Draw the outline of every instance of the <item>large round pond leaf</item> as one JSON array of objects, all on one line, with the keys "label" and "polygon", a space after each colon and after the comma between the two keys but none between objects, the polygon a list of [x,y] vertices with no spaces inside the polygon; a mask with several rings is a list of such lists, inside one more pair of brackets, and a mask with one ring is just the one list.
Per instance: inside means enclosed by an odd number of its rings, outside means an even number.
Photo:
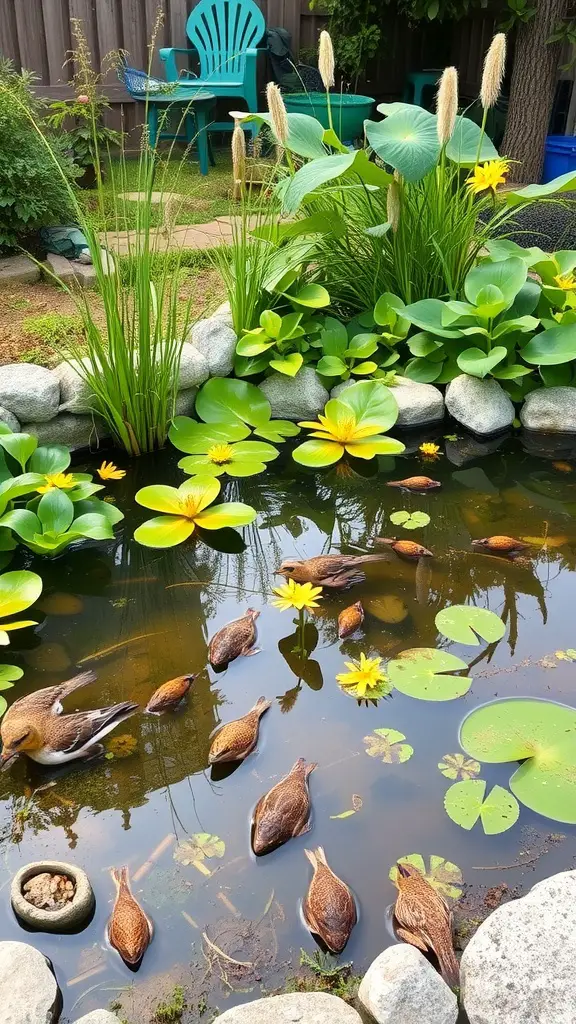
[{"label": "large round pond leaf", "polygon": [[250,428],[244,423],[239,421],[218,423],[214,422],[207,424],[197,422],[188,417],[179,416],[174,419],[169,431],[169,438],[172,444],[178,449],[189,454],[198,454],[203,453],[212,445],[243,440],[250,435]]},{"label": "large round pond leaf", "polygon": [[206,422],[224,423],[240,421],[254,426],[264,424],[270,420],[271,410],[270,404],[258,387],[246,381],[229,378],[220,378],[216,377],[207,381],[200,390],[196,399],[196,413]]},{"label": "large round pond leaf", "polygon": [[424,858],[421,854],[415,853],[407,855],[400,856],[389,872],[389,877],[393,883],[397,885],[397,876],[398,872],[397,863],[405,863],[410,865],[417,871],[445,898],[457,900],[462,895],[463,879],[461,869],[455,864],[437,855],[430,856],[428,869],[426,866]]},{"label": "large round pond leaf", "polygon": [[398,659],[389,662],[387,668],[388,675],[395,688],[406,695],[425,700],[440,701],[451,700],[461,696],[470,689],[472,678],[447,674],[468,669],[467,664],[452,654],[430,648],[419,648],[404,651]]},{"label": "large round pond leaf", "polygon": [[557,325],[534,336],[521,351],[522,358],[529,363],[539,365],[556,365],[571,361],[576,358],[576,324]]},{"label": "large round pond leaf", "polygon": [[464,287],[466,297],[470,303],[477,305],[481,303],[486,288],[496,286],[502,294],[507,305],[511,305],[516,296],[526,281],[528,269],[524,261],[515,256],[494,263],[490,262],[480,263],[471,270],[466,277]]},{"label": "large round pond leaf", "polygon": [[[492,142],[476,123],[465,117],[459,116],[456,120],[454,132],[446,147],[446,154],[450,160],[463,165],[472,166],[481,161],[493,160],[498,158],[498,153]],[[477,151],[480,144],[480,152]]]},{"label": "large round pond leaf", "polygon": [[476,709],[461,723],[460,742],[463,748],[471,757],[490,763],[524,761],[510,779],[510,788],[519,801],[540,814],[561,822],[576,824],[576,709],[544,700],[522,698],[493,702]]},{"label": "large round pond leaf", "polygon": [[362,430],[361,436],[367,436],[384,432],[394,425],[398,416],[398,406],[392,391],[382,384],[376,381],[358,382],[347,389],[335,400],[354,412],[356,419],[356,426]]},{"label": "large round pond leaf", "polygon": [[456,605],[441,610],[436,616],[435,623],[438,630],[449,639],[459,643],[478,646],[480,642],[479,637],[490,643],[497,642],[504,636],[506,628],[502,620],[492,611],[474,606],[462,605]]},{"label": "large round pond leaf", "polygon": [[486,781],[478,779],[470,779],[457,782],[448,789],[444,801],[445,810],[452,820],[466,830],[471,830],[480,817],[485,834],[498,834],[507,830],[513,826],[519,817],[519,805],[514,796],[505,788],[495,785],[485,801]]},{"label": "large round pond leaf", "polygon": [[405,106],[379,122],[365,121],[365,130],[370,145],[382,160],[396,169],[408,182],[415,182],[421,179],[436,165],[440,150],[437,131],[437,120],[434,115],[417,106]]}]

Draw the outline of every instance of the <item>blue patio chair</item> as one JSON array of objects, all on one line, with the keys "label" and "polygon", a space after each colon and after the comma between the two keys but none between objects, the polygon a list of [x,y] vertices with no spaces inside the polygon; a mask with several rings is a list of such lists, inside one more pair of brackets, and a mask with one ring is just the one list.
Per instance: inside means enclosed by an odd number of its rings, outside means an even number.
[{"label": "blue patio chair", "polygon": [[[165,62],[167,82],[179,82],[181,86],[203,87],[217,97],[243,99],[251,112],[257,112],[258,105],[256,77],[258,45],[265,33],[265,18],[254,0],[200,0],[188,17],[186,31],[193,49],[169,47],[160,49],[160,57]],[[176,59],[177,54],[195,55],[199,62],[199,76],[194,76],[189,70],[179,74]],[[211,130],[233,130],[232,121],[211,124]],[[255,136],[258,130],[256,123],[245,126]]]}]

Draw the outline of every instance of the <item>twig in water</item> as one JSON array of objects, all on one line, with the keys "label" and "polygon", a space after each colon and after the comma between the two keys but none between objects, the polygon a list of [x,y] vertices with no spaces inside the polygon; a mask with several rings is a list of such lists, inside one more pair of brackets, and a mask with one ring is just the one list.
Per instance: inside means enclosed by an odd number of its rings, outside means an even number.
[{"label": "twig in water", "polygon": [[207,934],[203,930],[202,935],[208,946],[216,952],[218,956],[233,964],[234,965],[244,967],[252,967],[254,963],[248,962],[242,962],[229,956],[208,938]]},{"label": "twig in water", "polygon": [[166,631],[157,631],[139,635],[117,643],[101,650],[88,655],[78,661],[79,665],[91,660],[95,660],[103,657],[122,647],[140,640],[164,633]]}]

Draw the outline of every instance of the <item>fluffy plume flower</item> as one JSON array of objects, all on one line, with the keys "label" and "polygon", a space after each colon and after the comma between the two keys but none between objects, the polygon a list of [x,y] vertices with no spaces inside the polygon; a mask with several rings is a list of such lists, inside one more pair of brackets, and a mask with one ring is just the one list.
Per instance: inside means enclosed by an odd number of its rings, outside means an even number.
[{"label": "fluffy plume flower", "polygon": [[271,116],[273,131],[279,143],[284,144],[287,140],[289,132],[289,127],[286,109],[284,103],[280,90],[276,83],[270,82],[266,88],[267,105]]},{"label": "fluffy plume flower", "polygon": [[509,173],[510,166],[508,161],[500,159],[485,162],[483,165],[476,165],[466,183],[470,191],[476,194],[491,189],[495,192],[498,185],[505,183],[507,174]]},{"label": "fluffy plume flower", "polygon": [[504,75],[506,56],[506,37],[504,33],[498,33],[494,37],[485,58],[480,95],[482,107],[486,110],[494,106],[498,100]]},{"label": "fluffy plume flower", "polygon": [[319,48],[318,67],[325,89],[328,90],[335,85],[335,64],[333,47],[331,37],[328,31],[325,30],[320,33]]},{"label": "fluffy plume flower", "polygon": [[393,180],[388,186],[387,195],[387,220],[390,224],[393,232],[396,232],[399,224],[401,208],[400,197],[400,187],[397,180]]},{"label": "fluffy plume flower", "polygon": [[233,175],[235,192],[241,191],[245,182],[246,174],[246,147],[245,134],[239,120],[235,118],[231,145],[232,153]]},{"label": "fluffy plume flower", "polygon": [[455,126],[458,108],[458,75],[456,67],[446,67],[440,80],[437,96],[437,131],[440,144],[444,145],[449,141],[453,134]]}]

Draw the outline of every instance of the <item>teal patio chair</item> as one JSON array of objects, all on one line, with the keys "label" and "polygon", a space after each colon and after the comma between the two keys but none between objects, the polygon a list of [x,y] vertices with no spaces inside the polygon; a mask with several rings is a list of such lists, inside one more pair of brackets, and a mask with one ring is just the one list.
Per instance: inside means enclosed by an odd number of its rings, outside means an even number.
[{"label": "teal patio chair", "polygon": [[[200,0],[189,15],[186,26],[187,35],[192,45],[192,49],[171,47],[160,49],[160,58],[165,62],[167,82],[178,82],[182,88],[188,84],[196,88],[204,88],[217,97],[244,100],[249,111],[257,113],[258,105],[256,77],[258,46],[266,31],[264,16],[254,0]],[[177,54],[195,55],[199,62],[199,74],[196,78],[189,70],[179,74],[176,59]],[[211,123],[210,130],[231,131],[233,127],[232,121]],[[255,137],[258,130],[257,124],[246,126]]]}]

